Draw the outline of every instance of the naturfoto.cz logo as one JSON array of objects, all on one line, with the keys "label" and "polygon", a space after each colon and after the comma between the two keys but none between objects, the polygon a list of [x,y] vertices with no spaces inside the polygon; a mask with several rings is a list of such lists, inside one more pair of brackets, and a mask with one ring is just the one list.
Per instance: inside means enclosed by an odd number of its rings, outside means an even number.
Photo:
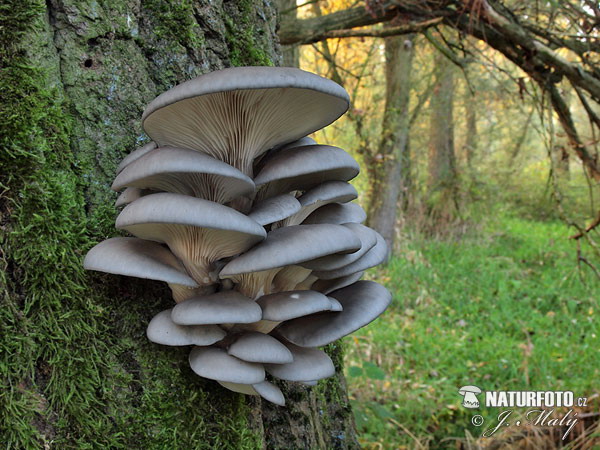
[{"label": "naturfoto.cz logo", "polygon": [[[569,409],[562,415],[557,415],[555,408],[587,407],[587,397],[575,397],[572,391],[482,391],[478,386],[462,386],[458,392],[463,397],[462,406],[469,409],[476,409],[481,407],[480,398],[485,407],[496,408],[528,408],[529,410],[511,422],[509,420],[513,414],[513,410],[509,409],[501,412],[497,418],[497,422],[492,424],[492,427],[483,432],[482,436],[487,437],[491,436],[501,428],[512,426],[530,425],[552,427],[568,427],[562,437],[563,441],[578,421],[577,414],[573,409]],[[480,414],[475,414],[470,421],[476,426],[482,426],[485,420]]]}]

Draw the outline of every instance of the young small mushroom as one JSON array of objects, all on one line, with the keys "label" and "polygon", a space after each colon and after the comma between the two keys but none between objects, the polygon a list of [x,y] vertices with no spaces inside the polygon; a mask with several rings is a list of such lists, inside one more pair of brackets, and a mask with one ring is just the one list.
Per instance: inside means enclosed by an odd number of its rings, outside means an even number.
[{"label": "young small mushroom", "polygon": [[131,203],[141,197],[149,194],[154,192],[143,189],[131,187],[128,187],[120,194],[115,202],[115,207],[119,207]]},{"label": "young small mushroom", "polygon": [[262,318],[271,321],[280,322],[312,314],[319,312],[331,310],[331,303],[327,296],[315,291],[306,290],[304,291],[291,291],[275,293],[261,297],[256,302],[262,309]]},{"label": "young small mushroom", "polygon": [[325,223],[336,224],[357,223],[361,223],[365,221],[367,216],[364,210],[357,203],[332,203],[319,208],[315,211],[304,220],[303,224],[316,224]]},{"label": "young small mushroom", "polygon": [[295,214],[300,211],[302,207],[299,201],[293,195],[287,194],[283,194],[272,197],[270,197],[256,204],[247,215],[261,225],[265,226],[287,218]]},{"label": "young small mushroom", "polygon": [[326,295],[334,291],[350,285],[361,279],[364,273],[361,271],[347,276],[333,279],[323,280],[319,279],[312,284],[311,289],[322,293]]},{"label": "young small mushroom", "polygon": [[305,348],[286,342],[285,344],[289,349],[293,356],[293,362],[285,364],[266,364],[265,367],[270,374],[280,379],[290,381],[294,381],[317,380],[330,377],[335,374],[335,368],[331,359],[325,352],[315,348]]},{"label": "young small mushroom", "polygon": [[291,363],[294,360],[292,354],[285,345],[273,337],[259,332],[245,332],[237,337],[235,341],[230,345],[227,351],[229,354],[245,361],[262,363],[281,364]]},{"label": "young small mushroom", "polygon": [[261,383],[265,377],[265,373],[263,365],[255,363],[244,361],[230,355],[223,349],[215,347],[196,347],[190,352],[189,359],[190,366],[195,373],[205,378],[226,382],[250,385]]},{"label": "young small mushroom", "polygon": [[270,402],[281,406],[285,406],[285,399],[280,389],[272,383],[265,381],[252,385],[247,385],[222,381],[218,381],[220,385],[231,391],[241,393],[248,395],[258,395]]},{"label": "young small mushroom", "polygon": [[156,315],[150,322],[147,328],[147,336],[149,340],[155,343],[171,346],[186,346],[190,345],[205,346],[213,344],[221,340],[226,336],[226,332],[216,325],[202,325],[186,326],[177,324],[171,320],[171,310],[165,310]]},{"label": "young small mushroom", "polygon": [[261,320],[262,316],[262,309],[252,300],[235,291],[222,291],[210,295],[194,297],[180,303],[173,308],[171,315],[173,321],[178,324],[185,325],[218,324],[241,323],[252,323]]}]

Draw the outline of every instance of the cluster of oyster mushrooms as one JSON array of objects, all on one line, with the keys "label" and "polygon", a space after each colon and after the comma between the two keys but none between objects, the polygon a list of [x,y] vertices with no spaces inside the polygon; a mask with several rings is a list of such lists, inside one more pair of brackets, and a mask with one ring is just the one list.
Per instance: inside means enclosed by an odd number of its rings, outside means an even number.
[{"label": "cluster of oyster mushrooms", "polygon": [[129,154],[119,165],[112,189],[122,191],[115,205],[123,208],[116,220],[116,227],[134,236],[110,238],[91,249],[84,260],[85,269],[163,281],[171,288],[176,306],[157,314],[148,324],[147,335],[152,342],[170,346],[193,346],[188,360],[193,371],[233,391],[260,396],[282,406],[285,401],[279,388],[265,379],[267,373],[276,378],[310,384],[334,374],[334,364],[320,348],[368,324],[384,311],[392,298],[388,291],[373,281],[359,281],[364,270],[383,262],[388,250],[380,234],[361,224],[367,216],[356,202],[357,191],[347,182],[359,173],[358,163],[341,148],[318,144],[306,136],[338,119],[347,109],[350,101],[344,89],[330,80],[293,68],[243,67],[212,72],[172,88],[152,101],[143,114],[143,127],[153,142]]}]

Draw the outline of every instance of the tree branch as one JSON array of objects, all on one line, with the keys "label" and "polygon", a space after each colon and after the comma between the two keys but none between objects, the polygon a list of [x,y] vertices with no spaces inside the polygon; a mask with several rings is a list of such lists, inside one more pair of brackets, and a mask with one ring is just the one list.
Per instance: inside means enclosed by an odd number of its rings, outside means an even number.
[{"label": "tree branch", "polygon": [[444,18],[435,18],[424,22],[410,23],[397,26],[380,29],[375,28],[351,29],[334,30],[327,32],[320,33],[319,35],[308,40],[308,42],[299,42],[303,44],[315,42],[314,39],[323,40],[337,38],[371,37],[381,38],[414,33],[423,31],[430,27],[440,23]]}]

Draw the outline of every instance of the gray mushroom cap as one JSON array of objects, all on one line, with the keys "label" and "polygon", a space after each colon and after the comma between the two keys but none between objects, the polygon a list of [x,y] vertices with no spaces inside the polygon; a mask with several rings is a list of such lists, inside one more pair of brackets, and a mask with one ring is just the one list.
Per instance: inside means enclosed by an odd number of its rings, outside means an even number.
[{"label": "gray mushroom cap", "polygon": [[378,234],[370,228],[360,224],[354,223],[347,223],[342,225],[352,230],[358,236],[361,241],[361,248],[356,252],[350,254],[338,255],[331,255],[323,257],[300,264],[304,267],[317,271],[328,271],[338,269],[356,261],[364,255],[378,243],[377,238]]},{"label": "gray mushroom cap", "polygon": [[331,304],[331,306],[330,310],[334,312],[336,312],[343,311],[343,307],[341,303],[336,299],[332,297],[327,297]]},{"label": "gray mushroom cap", "polygon": [[172,346],[182,346],[193,345],[204,346],[213,344],[221,340],[226,336],[226,332],[216,325],[206,325],[186,326],[178,325],[171,320],[171,310],[166,310],[157,314],[150,322],[147,328],[147,336],[149,340],[155,343]]},{"label": "gray mushroom cap", "polygon": [[264,382],[253,385],[254,389],[260,394],[260,396],[269,401],[280,406],[285,406],[285,399],[281,391],[278,387],[271,383],[267,381],[262,381]]},{"label": "gray mushroom cap", "polygon": [[286,345],[292,353],[294,359],[293,362],[286,364],[269,364],[265,365],[266,370],[275,377],[285,380],[294,381],[317,380],[335,375],[335,367],[329,356],[324,352],[315,348],[304,348],[288,342]]},{"label": "gray mushroom cap", "polygon": [[248,251],[229,262],[221,271],[219,275],[222,278],[239,274],[256,272],[295,264],[322,256],[335,253],[353,252],[360,248],[360,240],[352,231],[339,225],[321,224],[317,225],[300,225],[281,228],[269,232],[265,240]]},{"label": "gray mushroom cap", "polygon": [[332,203],[327,205],[320,207],[304,220],[303,224],[308,224],[331,223],[335,224],[356,223],[363,223],[366,219],[366,214],[360,205],[353,203]]},{"label": "gray mushroom cap", "polygon": [[373,247],[361,257],[355,261],[338,269],[327,271],[317,271],[313,274],[322,279],[334,279],[350,275],[357,272],[360,272],[380,264],[386,260],[388,253],[388,248],[387,244],[383,238],[379,233],[375,232],[377,239],[377,244]]},{"label": "gray mushroom cap", "polygon": [[279,148],[278,151],[280,151],[285,150],[289,148],[293,148],[310,145],[317,145],[317,143],[314,139],[309,137],[310,136],[306,136],[302,138],[300,138],[300,139],[285,145]]},{"label": "gray mushroom cap", "polygon": [[246,332],[238,337],[235,342],[230,345],[227,351],[229,354],[245,361],[264,363],[283,364],[292,362],[293,358],[292,354],[285,345],[273,337],[259,332]]},{"label": "gray mushroom cap", "polygon": [[310,73],[293,68],[253,67],[235,67],[209,73],[183,83],[160,95],[149,104],[142,117],[143,126],[147,134],[161,146],[168,145],[197,150],[229,163],[249,175],[253,160],[268,149],[297,140],[333,122],[347,110],[349,103],[349,96],[342,87],[331,81]]},{"label": "gray mushroom cap", "polygon": [[312,188],[299,197],[298,200],[302,207],[300,211],[293,215],[275,224],[274,229],[283,226],[296,225],[302,223],[313,211],[326,204],[336,202],[348,202],[356,198],[358,194],[355,188],[348,183],[341,181],[327,181],[317,186]]},{"label": "gray mushroom cap", "polygon": [[336,147],[324,145],[310,145],[286,149],[276,153],[268,159],[254,180],[256,185],[260,186],[270,183],[275,186],[268,186],[269,192],[288,192],[294,190],[307,190],[325,181],[332,180],[347,181],[355,177],[360,170],[357,162],[345,151]]},{"label": "gray mushroom cap", "polygon": [[324,295],[318,292],[310,290],[304,290],[300,291],[290,291],[277,293],[263,296],[256,301],[262,309],[263,320],[279,321],[279,322],[316,313],[318,312],[331,310],[332,305],[329,299]]},{"label": "gray mushroom cap", "polygon": [[324,182],[309,190],[299,197],[298,200],[302,207],[306,207],[317,204],[327,202],[327,203],[336,202],[344,203],[356,199],[358,196],[356,189],[350,184],[346,182],[333,180]]},{"label": "gray mushroom cap", "polygon": [[177,284],[190,287],[198,287],[197,283],[187,274],[183,265],[170,250],[155,242],[131,237],[114,237],[99,243],[88,252],[84,260],[84,268],[88,270],[102,271],[102,272],[163,281],[172,284]]},{"label": "gray mushroom cap", "polygon": [[286,339],[295,344],[304,347],[317,347],[326,345],[351,333],[368,324],[380,315],[387,307],[391,301],[391,295],[387,289],[373,281],[360,281],[352,285],[329,294],[343,305],[343,311],[339,312],[322,313],[318,315],[302,317],[283,323],[278,329],[278,333]]},{"label": "gray mushroom cap", "polygon": [[315,290],[322,293],[326,295],[336,290],[350,285],[354,283],[359,280],[363,276],[364,272],[358,272],[347,276],[328,280],[323,280],[319,279],[312,284],[311,289]]},{"label": "gray mushroom cap", "polygon": [[266,236],[265,229],[253,220],[233,209],[214,202],[174,193],[158,193],[143,197],[126,206],[116,219],[116,227],[127,231],[141,238],[166,243],[174,254],[179,257],[194,280],[200,284],[207,285],[217,277],[210,274],[212,262],[244,251]]},{"label": "gray mushroom cap", "polygon": [[253,193],[255,188],[254,183],[251,179],[230,165],[209,156],[193,150],[169,147],[161,147],[146,153],[125,167],[119,174],[113,182],[112,189],[116,191],[126,187],[133,187],[184,194],[202,198],[220,203],[225,203],[237,197]]},{"label": "gray mushroom cap", "polygon": [[130,164],[134,161],[143,156],[147,153],[155,149],[157,146],[155,142],[151,142],[135,150],[125,157],[120,163],[117,168],[117,174],[123,170],[126,166]]},{"label": "gray mushroom cap", "polygon": [[248,385],[236,383],[225,382],[219,380],[218,383],[227,389],[232,391],[249,395],[259,395],[268,401],[281,406],[285,406],[285,400],[281,391],[277,386],[265,380],[263,382],[252,385]]},{"label": "gray mushroom cap", "polygon": [[261,308],[252,300],[235,291],[224,291],[213,294],[199,297],[191,298],[180,303],[173,308],[171,319],[176,323],[183,325],[218,324],[235,323],[252,323],[261,320],[262,314]]},{"label": "gray mushroom cap", "polygon": [[235,357],[228,354],[225,350],[214,347],[195,347],[190,353],[189,358],[189,362],[192,369],[195,373],[205,378],[233,383],[248,384],[258,384],[265,380],[265,372],[263,366],[260,364],[243,361]]},{"label": "gray mushroom cap", "polygon": [[272,197],[270,197],[256,204],[247,216],[263,226],[272,223],[285,219],[300,211],[301,207],[300,203],[293,195],[287,194],[283,194]]}]

